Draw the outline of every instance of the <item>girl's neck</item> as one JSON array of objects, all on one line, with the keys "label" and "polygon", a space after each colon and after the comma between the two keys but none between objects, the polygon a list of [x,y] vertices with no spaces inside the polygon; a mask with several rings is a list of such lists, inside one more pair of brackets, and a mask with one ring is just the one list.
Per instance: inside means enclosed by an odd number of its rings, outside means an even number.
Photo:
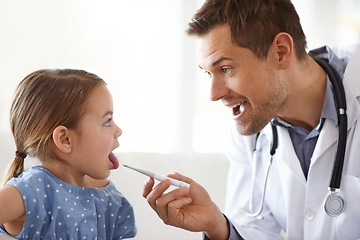
[{"label": "girl's neck", "polygon": [[53,160],[49,161],[47,161],[41,165],[61,180],[72,185],[79,186],[77,187],[96,188],[101,188],[105,187],[109,184],[109,180],[107,179],[100,179],[102,180],[92,178],[86,175],[80,173],[75,170],[70,166],[57,160]]}]

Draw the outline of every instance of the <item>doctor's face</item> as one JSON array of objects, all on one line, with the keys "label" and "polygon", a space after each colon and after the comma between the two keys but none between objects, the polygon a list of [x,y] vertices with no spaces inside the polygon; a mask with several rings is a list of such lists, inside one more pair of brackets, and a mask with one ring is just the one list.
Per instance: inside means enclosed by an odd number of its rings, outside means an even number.
[{"label": "doctor's face", "polygon": [[251,135],[261,130],[272,119],[282,106],[286,98],[287,92],[285,83],[277,76],[275,71],[271,68],[271,64],[265,59],[258,59],[249,49],[240,47],[235,44],[231,41],[231,35],[229,26],[225,24],[217,26],[208,33],[201,37],[202,40],[200,54],[201,62],[200,67],[210,76],[211,82],[210,99],[213,101],[221,100],[223,104],[231,109],[233,118],[236,122],[239,133],[245,135]]}]

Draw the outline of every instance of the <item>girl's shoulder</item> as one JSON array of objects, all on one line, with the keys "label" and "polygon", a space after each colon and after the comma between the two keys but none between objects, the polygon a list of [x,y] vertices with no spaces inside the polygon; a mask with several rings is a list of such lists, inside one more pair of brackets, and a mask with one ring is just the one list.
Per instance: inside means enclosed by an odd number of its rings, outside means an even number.
[{"label": "girl's shoulder", "polygon": [[24,186],[28,187],[29,183],[32,186],[41,184],[43,179],[50,178],[52,178],[47,174],[47,170],[40,166],[36,166],[25,170],[22,174],[15,178],[10,179],[6,185],[20,186]]}]

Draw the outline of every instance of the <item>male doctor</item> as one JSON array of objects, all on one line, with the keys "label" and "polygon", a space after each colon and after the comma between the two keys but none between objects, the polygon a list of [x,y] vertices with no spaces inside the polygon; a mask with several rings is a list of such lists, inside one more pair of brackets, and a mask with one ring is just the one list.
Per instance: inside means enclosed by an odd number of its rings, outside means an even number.
[{"label": "male doctor", "polygon": [[[201,61],[199,66],[209,75],[212,85],[209,99],[216,101],[221,100],[225,106],[230,108],[236,125],[232,134],[232,141],[229,152],[230,166],[229,170],[225,212],[221,212],[204,189],[192,179],[176,173],[168,176],[190,183],[190,189],[184,187],[168,192],[164,192],[170,185],[169,181],[165,180],[155,187],[152,177],[144,186],[143,195],[162,220],[167,224],[193,231],[203,231],[205,239],[281,239],[285,235],[287,239],[360,239],[360,124],[360,47],[354,48],[351,56],[346,52],[339,52],[337,56],[334,50],[325,47],[306,53],[306,40],[297,14],[290,0],[207,0],[194,16],[193,21],[189,23],[187,34],[201,38]],[[334,99],[334,87],[327,73],[313,58],[322,58],[335,68],[345,89],[347,109],[346,147],[341,179],[341,185],[338,192],[344,199],[344,209],[335,215],[326,213],[324,206],[327,196],[337,148],[339,121],[337,116],[339,111],[338,104]],[[267,173],[271,148],[275,145],[275,154],[267,177]],[[334,208],[341,208],[342,200],[336,200]],[[262,210],[254,217],[248,215]]]}]

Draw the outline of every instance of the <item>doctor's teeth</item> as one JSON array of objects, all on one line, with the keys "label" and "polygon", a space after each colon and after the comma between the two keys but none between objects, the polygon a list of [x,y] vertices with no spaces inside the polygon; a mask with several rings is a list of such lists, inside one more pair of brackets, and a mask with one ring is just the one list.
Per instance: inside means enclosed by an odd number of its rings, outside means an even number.
[{"label": "doctor's teeth", "polygon": [[235,108],[241,106],[242,103],[237,103],[239,104],[235,104],[228,107],[230,108]]},{"label": "doctor's teeth", "polygon": [[243,112],[245,109],[243,105],[240,105],[239,110],[241,111],[239,112]]}]

